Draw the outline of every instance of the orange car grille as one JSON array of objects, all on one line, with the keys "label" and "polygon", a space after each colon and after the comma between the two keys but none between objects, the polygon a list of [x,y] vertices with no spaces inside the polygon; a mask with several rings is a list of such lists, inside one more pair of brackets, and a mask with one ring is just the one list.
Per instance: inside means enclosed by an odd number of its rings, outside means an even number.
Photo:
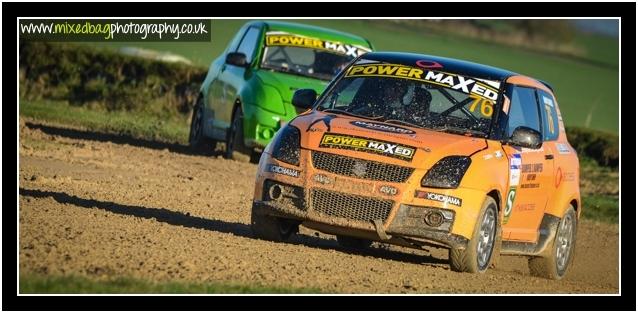
[{"label": "orange car grille", "polygon": [[311,201],[313,210],[332,216],[337,217],[360,221],[371,221],[379,219],[385,222],[391,210],[394,205],[394,201],[381,199],[372,198],[329,191],[323,189],[313,188],[311,191]]},{"label": "orange car grille", "polygon": [[315,168],[340,175],[378,181],[402,183],[406,181],[412,174],[415,169],[400,166],[365,160],[326,153],[316,151],[312,151],[312,163]]}]

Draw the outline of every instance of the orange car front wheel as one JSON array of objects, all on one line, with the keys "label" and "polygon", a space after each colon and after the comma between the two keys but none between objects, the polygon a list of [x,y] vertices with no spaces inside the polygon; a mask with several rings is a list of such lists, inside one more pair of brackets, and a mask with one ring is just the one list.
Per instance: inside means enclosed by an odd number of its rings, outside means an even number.
[{"label": "orange car front wheel", "polygon": [[251,230],[254,236],[261,239],[278,242],[286,241],[291,236],[299,231],[299,222],[285,219],[264,214],[257,205],[253,204],[251,215]]},{"label": "orange car front wheel", "polygon": [[487,196],[483,204],[472,238],[464,249],[458,248],[451,248],[449,254],[449,261],[452,270],[460,272],[481,273],[486,271],[490,264],[497,241],[499,228],[498,221],[498,214],[496,201],[492,197]]}]

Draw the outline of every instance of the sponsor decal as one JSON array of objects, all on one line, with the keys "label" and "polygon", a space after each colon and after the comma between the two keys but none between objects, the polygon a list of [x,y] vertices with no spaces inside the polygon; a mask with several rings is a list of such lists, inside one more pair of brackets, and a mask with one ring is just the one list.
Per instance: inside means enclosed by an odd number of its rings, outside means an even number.
[{"label": "sponsor decal", "polygon": [[543,102],[546,106],[553,107],[554,107],[554,103],[553,100],[543,95],[542,98],[543,98]]},{"label": "sponsor decal", "polygon": [[390,186],[381,186],[379,189],[380,192],[385,194],[392,195],[396,195],[398,192],[397,188]]},{"label": "sponsor decal", "polygon": [[482,157],[486,160],[488,160],[492,158],[492,157],[499,158],[503,157],[503,154],[499,149],[492,154],[487,154]]},{"label": "sponsor decal", "polygon": [[416,65],[422,68],[443,68],[443,66],[439,63],[434,61],[422,60],[418,60],[420,61],[416,61]]},{"label": "sponsor decal", "polygon": [[522,164],[521,169],[522,173],[535,173],[542,172],[543,170],[543,164],[541,163],[531,163],[529,164]]},{"label": "sponsor decal", "polygon": [[509,181],[510,187],[518,185],[520,180],[521,168],[521,155],[519,154],[514,154],[511,156],[510,163],[510,174]]},{"label": "sponsor decal", "polygon": [[462,203],[462,199],[460,198],[454,197],[452,196],[435,193],[424,191],[415,190],[415,197],[417,198],[421,198],[440,202],[457,206],[461,207]]},{"label": "sponsor decal", "polygon": [[324,133],[320,143],[319,147],[326,148],[346,149],[350,150],[367,152],[391,157],[403,160],[411,161],[416,151],[414,147],[373,139],[362,137],[357,137],[331,133]]},{"label": "sponsor decal", "polygon": [[268,32],[266,35],[266,46],[289,46],[325,50],[344,55],[350,56],[354,58],[371,51],[370,49],[362,46],[345,44],[340,42],[320,39],[282,32]]},{"label": "sponsor decal", "polygon": [[300,174],[298,170],[287,168],[272,164],[268,164],[266,167],[266,171],[269,172],[275,173],[297,178]]},{"label": "sponsor decal", "polygon": [[504,217],[503,224],[507,223],[512,212],[513,205],[515,200],[516,193],[516,189],[515,187],[511,187],[508,192],[506,200],[506,206],[504,212]]},{"label": "sponsor decal", "polygon": [[509,179],[510,187],[507,195],[506,202],[506,206],[504,212],[504,217],[503,224],[507,223],[512,212],[514,202],[517,191],[517,186],[519,185],[521,173],[522,161],[521,154],[512,154],[510,160],[510,175]]},{"label": "sponsor decal", "polygon": [[556,143],[557,151],[558,149],[559,154],[570,154],[571,152],[571,150],[568,145],[567,145],[563,143]]},{"label": "sponsor decal", "polygon": [[389,125],[370,122],[362,121],[351,121],[350,124],[358,127],[386,132],[400,134],[415,134],[415,131],[408,129],[396,126]]},{"label": "sponsor decal", "polygon": [[553,134],[555,133],[555,129],[552,111],[553,111],[554,105],[553,100],[545,96],[542,96],[543,99],[546,116],[548,120],[548,128],[550,133]]},{"label": "sponsor decal", "polygon": [[313,176],[313,180],[319,183],[324,184],[328,184],[332,183],[332,182],[329,177],[326,176],[322,174],[316,174]]},{"label": "sponsor decal", "polygon": [[564,171],[562,180],[565,181],[575,181],[576,179],[576,174],[573,172],[565,172]]},{"label": "sponsor decal", "polygon": [[394,64],[387,64],[377,63],[373,64],[353,65],[347,70],[346,77],[355,77],[376,76],[409,79],[446,87],[462,92],[469,95],[474,95],[492,102],[495,102],[498,97],[498,90],[501,82],[481,80],[465,77],[460,75],[409,66]]},{"label": "sponsor decal", "polygon": [[520,188],[538,188],[539,186],[539,184],[537,183],[528,183],[524,184],[522,184],[521,183]]},{"label": "sponsor decal", "polygon": [[536,205],[532,203],[528,203],[530,204],[519,204],[514,207],[514,211],[530,211],[535,209]]},{"label": "sponsor decal", "polygon": [[311,127],[318,123],[323,122],[326,127],[328,132],[330,131],[330,126],[331,120],[337,117],[337,115],[332,114],[328,114],[320,118],[315,120],[308,125],[306,132],[315,132],[320,130]]}]

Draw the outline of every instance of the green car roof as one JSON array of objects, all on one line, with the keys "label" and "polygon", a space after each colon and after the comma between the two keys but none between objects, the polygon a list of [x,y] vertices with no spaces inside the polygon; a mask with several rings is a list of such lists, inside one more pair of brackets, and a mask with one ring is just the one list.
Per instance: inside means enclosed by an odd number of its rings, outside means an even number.
[{"label": "green car roof", "polygon": [[337,31],[332,29],[309,25],[290,22],[276,21],[261,21],[257,23],[262,23],[271,31],[281,31],[301,35],[318,38],[326,40],[336,41],[348,44],[354,44],[366,47],[371,47],[371,43],[363,37],[348,33]]}]

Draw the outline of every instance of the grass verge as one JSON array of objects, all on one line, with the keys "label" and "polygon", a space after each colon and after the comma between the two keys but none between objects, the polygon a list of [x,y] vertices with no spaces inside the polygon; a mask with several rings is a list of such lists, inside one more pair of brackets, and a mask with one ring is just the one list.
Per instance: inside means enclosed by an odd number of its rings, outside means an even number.
[{"label": "grass verge", "polygon": [[606,195],[582,195],[581,200],[583,204],[583,208],[582,217],[586,219],[612,223],[618,223],[619,219],[619,200],[618,196]]},{"label": "grass verge", "polygon": [[31,294],[73,294],[77,293],[98,294],[108,294],[155,293],[178,294],[184,293],[195,294],[211,294],[215,293],[228,294],[297,294],[320,293],[319,289],[305,288],[295,288],[260,286],[252,286],[222,283],[223,282],[208,283],[164,282],[153,282],[130,278],[121,277],[102,280],[95,280],[78,276],[44,276],[32,274],[21,274],[19,287],[20,293]]},{"label": "grass verge", "polygon": [[72,106],[65,102],[55,101],[31,101],[21,100],[19,106],[19,112],[21,116],[26,117],[86,128],[91,131],[129,135],[137,138],[167,142],[174,142],[186,144],[188,140],[189,120],[187,116],[162,117],[140,112],[107,111],[91,109],[84,107]]}]

